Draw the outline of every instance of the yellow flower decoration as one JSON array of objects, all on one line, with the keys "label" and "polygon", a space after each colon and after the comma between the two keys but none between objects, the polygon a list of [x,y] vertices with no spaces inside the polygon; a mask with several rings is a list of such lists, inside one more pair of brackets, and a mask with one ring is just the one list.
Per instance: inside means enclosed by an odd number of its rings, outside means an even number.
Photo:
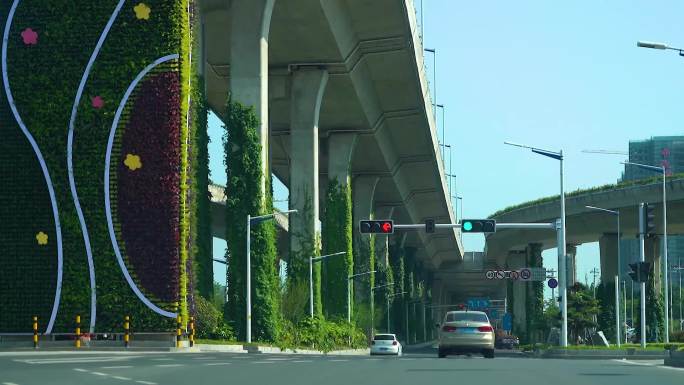
[{"label": "yellow flower decoration", "polygon": [[48,241],[48,235],[41,231],[36,235],[36,239],[39,245],[47,245]]},{"label": "yellow flower decoration", "polygon": [[144,3],[140,3],[134,7],[134,11],[138,20],[139,19],[149,20],[151,9],[151,8]]},{"label": "yellow flower decoration", "polygon": [[142,163],[139,156],[131,154],[127,154],[124,163],[130,170],[134,171],[142,167]]}]

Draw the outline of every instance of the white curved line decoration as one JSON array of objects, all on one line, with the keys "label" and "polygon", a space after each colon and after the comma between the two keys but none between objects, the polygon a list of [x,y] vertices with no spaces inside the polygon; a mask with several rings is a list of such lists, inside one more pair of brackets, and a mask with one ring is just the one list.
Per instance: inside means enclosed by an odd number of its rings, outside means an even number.
[{"label": "white curved line decoration", "polygon": [[120,0],[116,8],[112,14],[99,39],[86,67],[77,91],[72,109],[71,118],[69,124],[67,151],[67,156],[68,174],[71,192],[74,204],[75,205],[82,232],[87,255],[89,272],[91,294],[90,333],[94,332],[96,320],[96,287],[94,263],[87,225],[81,208],[74,177],[73,166],[73,141],[75,125],[78,107],[82,98],[82,94],[93,65],[110,30],[122,7],[125,0]]},{"label": "white curved line decoration", "polygon": [[25,125],[16,107],[9,82],[7,68],[7,46],[9,33],[15,12],[20,0],[14,0],[7,19],[3,35],[2,50],[2,74],[4,87],[7,98],[14,117],[33,149],[40,164],[48,189],[51,202],[55,225],[55,229],[57,240],[58,265],[57,272],[57,282],[53,307],[48,325],[44,334],[51,334],[59,306],[61,294],[63,270],[63,260],[62,237],[57,202],[52,181],[45,161],[37,143]]},{"label": "white curved line decoration", "polygon": [[117,126],[124,108],[130,96],[137,85],[147,73],[157,66],[165,62],[179,58],[179,54],[172,54],[160,58],[156,60],[141,71],[129,86],[124,95],[117,109],[112,125],[106,152],[104,181],[105,185],[105,204],[109,233],[116,256],[120,267],[129,285],[137,296],[148,308],[161,315],[171,318],[175,318],[177,314],[163,310],[151,302],[141,291],[134,282],[127,269],[123,260],[114,229],[112,218],[110,196],[110,172],[111,154]]}]

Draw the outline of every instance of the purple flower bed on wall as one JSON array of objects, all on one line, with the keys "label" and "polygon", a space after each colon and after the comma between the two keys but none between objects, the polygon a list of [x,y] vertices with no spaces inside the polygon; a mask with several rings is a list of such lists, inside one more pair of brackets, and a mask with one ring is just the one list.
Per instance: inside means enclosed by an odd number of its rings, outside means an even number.
[{"label": "purple flower bed on wall", "polygon": [[[122,137],[121,151],[118,161],[118,215],[121,226],[121,235],[129,269],[143,291],[164,302],[173,302],[179,300],[179,267],[180,263],[179,248],[180,241],[179,226],[180,158],[180,87],[178,74],[172,71],[154,75],[141,84],[130,112],[130,118]],[[130,167],[131,161],[125,163],[128,155],[139,156],[140,166]]]}]

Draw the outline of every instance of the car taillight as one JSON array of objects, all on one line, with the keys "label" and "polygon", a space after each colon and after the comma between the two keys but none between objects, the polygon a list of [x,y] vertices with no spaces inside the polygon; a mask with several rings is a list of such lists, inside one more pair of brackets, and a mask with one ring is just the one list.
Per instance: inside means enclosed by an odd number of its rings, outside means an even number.
[{"label": "car taillight", "polygon": [[392,344],[392,345],[396,346],[398,344],[397,341],[393,341]]},{"label": "car taillight", "polygon": [[478,331],[483,332],[491,332],[493,331],[493,327],[488,325],[486,326],[482,326],[478,327]]},{"label": "car taillight", "polygon": [[445,325],[444,327],[443,325],[442,331],[447,332],[452,332],[456,331],[457,328],[453,326]]}]

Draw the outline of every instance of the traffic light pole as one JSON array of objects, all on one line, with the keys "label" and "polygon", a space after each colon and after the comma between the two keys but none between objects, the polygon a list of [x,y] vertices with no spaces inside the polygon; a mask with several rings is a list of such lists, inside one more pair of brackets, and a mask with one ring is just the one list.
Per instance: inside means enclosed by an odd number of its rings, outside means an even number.
[{"label": "traffic light pole", "polygon": [[[641,340],[641,347],[646,348],[646,282],[640,282],[640,318]],[[646,219],[644,216],[644,203],[640,203],[639,206],[639,259],[641,263],[645,262],[645,234],[643,233],[644,225]]]}]

